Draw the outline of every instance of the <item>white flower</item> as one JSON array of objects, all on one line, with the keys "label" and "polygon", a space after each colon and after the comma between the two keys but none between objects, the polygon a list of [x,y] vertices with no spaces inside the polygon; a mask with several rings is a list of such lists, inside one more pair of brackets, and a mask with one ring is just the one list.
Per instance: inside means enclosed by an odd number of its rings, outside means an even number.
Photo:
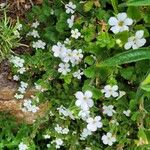
[{"label": "white flower", "polygon": [[74,21],[74,15],[72,15],[71,18],[67,19],[67,22],[69,26],[69,28],[72,28]]},{"label": "white flower", "polygon": [[116,143],[116,138],[112,136],[112,133],[108,132],[107,134],[102,136],[102,140],[105,145],[107,145],[112,146],[115,141]]},{"label": "white flower", "polygon": [[105,89],[100,90],[103,92],[101,93],[104,93],[106,98],[108,98],[112,96],[115,98],[116,96],[117,98],[119,94],[118,93],[118,86],[117,85],[111,86],[112,85],[107,85],[103,88]]},{"label": "white flower", "polygon": [[62,134],[68,134],[69,130],[68,128],[64,128],[62,131]]},{"label": "white flower", "polygon": [[25,71],[26,73],[26,68],[24,67],[21,68],[17,70],[18,73],[23,74]]},{"label": "white flower", "polygon": [[16,37],[19,38],[20,38],[20,32],[19,34],[18,30],[16,30],[13,32]]},{"label": "white flower", "polygon": [[128,26],[132,25],[133,24],[133,20],[130,18],[128,18],[126,13],[120,13],[116,15],[118,16],[116,17],[111,17],[108,22],[110,26],[113,26],[109,29],[115,34],[116,34],[120,32],[126,31],[127,30],[128,32],[129,28]]},{"label": "white flower", "polygon": [[84,140],[90,135],[92,135],[92,132],[86,128],[85,127],[80,135],[80,139],[83,140]]},{"label": "white flower", "polygon": [[39,38],[40,37],[38,31],[33,29],[33,31],[28,33],[27,36],[33,36],[35,38]]},{"label": "white flower", "polygon": [[31,24],[33,25],[30,27],[37,28],[39,26],[39,22],[37,21]]},{"label": "white flower", "polygon": [[119,95],[117,99],[115,100],[117,100],[123,97],[126,93],[125,91],[119,91]]},{"label": "white flower", "polygon": [[62,133],[62,127],[61,127],[57,124],[55,128],[54,128],[57,133]]},{"label": "white flower", "polygon": [[39,109],[40,108],[35,105],[31,105],[33,106],[29,109],[27,110],[33,113],[36,113]]},{"label": "white flower", "polygon": [[50,144],[47,144],[47,148],[50,148]]},{"label": "white flower", "polygon": [[70,38],[66,38],[64,42],[64,44],[70,45],[71,43],[72,42],[68,39]]},{"label": "white flower", "polygon": [[87,147],[83,150],[93,150],[89,147]]},{"label": "white flower", "polygon": [[29,100],[25,99],[23,105],[25,107],[30,107],[32,103],[31,100]]},{"label": "white flower", "polygon": [[81,61],[83,57],[82,50],[83,49],[75,50],[77,49],[73,50],[73,56],[75,60],[75,62],[71,62],[75,64],[73,65],[78,64],[81,62]]},{"label": "white flower", "polygon": [[91,117],[87,119],[87,124],[88,122],[87,127],[87,129],[93,132],[97,130],[97,128],[102,128],[102,124],[103,125],[101,121],[101,117],[99,116],[97,116],[94,118]]},{"label": "white flower", "polygon": [[26,89],[24,87],[20,87],[19,86],[18,91],[23,94],[23,92],[24,94]]},{"label": "white flower", "polygon": [[47,135],[43,135],[44,139],[50,139],[50,135],[46,134]]},{"label": "white flower", "polygon": [[14,75],[13,78],[14,81],[19,81],[19,76],[18,75]]},{"label": "white flower", "polygon": [[73,29],[75,30],[71,30],[71,37],[76,38],[74,39],[78,39],[81,35],[81,34],[78,29]]},{"label": "white flower", "polygon": [[28,85],[29,84],[22,81],[20,82],[21,86],[21,87],[26,88],[27,88]]},{"label": "white flower", "polygon": [[35,84],[35,89],[40,91],[43,92],[47,89],[44,88],[40,85],[36,83]]},{"label": "white flower", "polygon": [[23,99],[24,95],[20,94],[17,94],[17,93],[13,96],[17,99]]},{"label": "white flower", "polygon": [[88,119],[87,118],[91,117],[90,116],[90,111],[86,110],[85,112],[85,110],[81,110],[78,114],[78,116],[82,118],[84,121]]},{"label": "white flower", "polygon": [[128,118],[130,115],[131,111],[129,110],[125,110],[127,111],[123,111],[123,115],[124,113]]},{"label": "white flower", "polygon": [[79,91],[75,93],[75,96],[77,99],[75,104],[77,104],[75,105],[79,107],[83,110],[89,110],[89,108],[91,108],[94,104],[93,100],[92,99],[92,92],[91,91],[87,91],[84,93],[80,91]]},{"label": "white flower", "polygon": [[18,31],[22,30],[22,26],[23,28],[22,24],[18,24],[17,26],[17,30],[20,30]]},{"label": "white flower", "polygon": [[106,115],[111,117],[112,115],[113,117],[113,113],[115,113],[115,110],[113,108],[115,107],[112,105],[108,105],[110,106],[103,106],[103,114],[107,114]]},{"label": "white flower", "polygon": [[61,74],[65,75],[69,72],[71,71],[69,67],[71,66],[67,63],[63,64],[64,63],[60,63],[59,66],[58,72],[63,73]]},{"label": "white flower", "polygon": [[27,150],[28,148],[28,146],[22,142],[18,145],[19,150]]},{"label": "white flower", "polygon": [[45,49],[46,43],[41,40],[36,41],[38,42],[33,42],[33,46],[32,44],[33,48],[34,48],[38,49],[37,48]]},{"label": "white flower", "polygon": [[22,111],[26,111],[34,113],[38,111],[39,109],[40,108],[34,105],[32,105],[32,103],[30,99],[25,99],[23,103],[24,108],[23,106]]},{"label": "white flower", "polygon": [[57,45],[53,45],[52,50],[54,52],[54,56],[57,57],[63,58],[66,54],[66,49],[64,45],[59,42],[57,42]]},{"label": "white flower", "polygon": [[124,48],[127,50],[131,48],[133,49],[137,49],[143,46],[144,46],[145,42],[146,44],[146,40],[147,39],[143,38],[144,34],[144,31],[142,30],[138,30],[135,34],[135,36],[132,36],[128,38],[128,42],[124,45]]},{"label": "white flower", "polygon": [[17,56],[12,56],[10,60],[10,62],[11,62],[16,66],[14,67],[21,68],[22,68],[25,62],[24,59],[21,58]]},{"label": "white flower", "polygon": [[58,110],[60,115],[62,114],[66,117],[68,117],[68,116],[72,119],[74,120],[74,117],[71,111],[62,106],[59,108],[56,109]]},{"label": "white flower", "polygon": [[71,13],[72,15],[74,12],[75,7],[76,9],[76,5],[71,2],[69,2],[69,3],[65,5],[66,11],[67,14]]},{"label": "white flower", "polygon": [[62,144],[63,146],[63,141],[59,138],[51,142],[54,143],[55,141],[56,145],[56,149],[59,149]]},{"label": "white flower", "polygon": [[81,79],[81,77],[83,74],[84,73],[80,71],[82,70],[79,70],[73,73],[73,77],[76,77],[77,79]]},{"label": "white flower", "polygon": [[73,63],[74,61],[75,63],[75,59],[72,51],[73,50],[67,49],[66,53],[63,59],[61,60],[64,62],[68,63],[69,61]]}]

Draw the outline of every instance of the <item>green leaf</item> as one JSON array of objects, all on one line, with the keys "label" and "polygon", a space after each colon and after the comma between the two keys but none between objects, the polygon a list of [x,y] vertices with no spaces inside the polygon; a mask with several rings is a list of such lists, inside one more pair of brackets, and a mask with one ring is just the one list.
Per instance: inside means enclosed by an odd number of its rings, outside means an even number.
[{"label": "green leaf", "polygon": [[91,10],[93,6],[93,2],[91,1],[89,1],[85,3],[84,7],[84,11],[87,12]]},{"label": "green leaf", "polygon": [[146,98],[144,100],[144,109],[148,112],[150,113],[150,99]]},{"label": "green leaf", "polygon": [[95,61],[93,57],[91,56],[87,56],[86,58],[85,56],[84,62],[90,65],[92,65],[94,62]]},{"label": "green leaf", "polygon": [[138,19],[138,22],[141,18],[142,20],[141,12],[139,11],[139,7],[135,7],[131,6],[132,7],[128,7],[127,12],[129,17],[132,18],[133,18],[137,21]]},{"label": "green leaf", "polygon": [[134,69],[133,67],[129,67],[127,68],[123,68],[121,71],[120,69],[121,75],[123,78],[128,80],[132,78],[133,73]]},{"label": "green leaf", "polygon": [[148,48],[142,48],[144,49],[130,50],[129,51],[118,54],[104,61],[99,64],[97,64],[98,67],[103,66],[116,66],[129,63],[134,62],[140,61],[141,60],[150,59],[150,49]]},{"label": "green leaf", "polygon": [[142,88],[140,89],[143,89],[145,91],[150,92],[150,85],[144,85],[140,87]]},{"label": "green leaf", "polygon": [[95,67],[93,65],[92,67],[88,67],[88,68],[84,70],[84,75],[89,78],[91,78],[95,77],[96,71]]},{"label": "green leaf", "polygon": [[149,6],[150,4],[150,0],[129,0],[127,3],[128,6]]}]

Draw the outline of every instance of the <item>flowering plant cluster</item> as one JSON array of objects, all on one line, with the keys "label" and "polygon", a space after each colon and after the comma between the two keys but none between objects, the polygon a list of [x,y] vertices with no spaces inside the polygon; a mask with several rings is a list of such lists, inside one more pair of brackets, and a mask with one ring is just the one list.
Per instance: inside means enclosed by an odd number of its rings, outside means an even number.
[{"label": "flowering plant cluster", "polygon": [[[22,106],[22,111],[34,114],[40,111],[39,104],[48,103],[48,111],[46,111],[44,117],[34,120],[34,125],[21,124],[12,134],[10,138],[6,139],[7,142],[3,142],[3,138],[8,137],[4,131],[0,143],[1,148],[25,150],[47,149],[52,150],[60,149],[63,150],[123,150],[135,150],[148,150],[150,143],[149,132],[150,109],[149,105],[150,93],[150,80],[149,67],[150,51],[148,43],[149,39],[150,8],[148,7],[150,3],[138,2],[131,0],[124,3],[116,0],[106,1],[93,0],[85,1],[75,0],[69,1],[51,1],[45,0],[41,6],[34,6],[31,11],[25,17],[29,20],[27,25],[22,19],[18,30],[21,37],[26,39],[32,52],[19,55],[12,54],[9,60],[12,65],[13,80],[19,83],[19,87],[17,92],[14,96],[17,101],[23,101]],[[23,98],[28,88],[35,88],[37,92],[28,99]],[[123,6],[127,3],[127,7]]]}]

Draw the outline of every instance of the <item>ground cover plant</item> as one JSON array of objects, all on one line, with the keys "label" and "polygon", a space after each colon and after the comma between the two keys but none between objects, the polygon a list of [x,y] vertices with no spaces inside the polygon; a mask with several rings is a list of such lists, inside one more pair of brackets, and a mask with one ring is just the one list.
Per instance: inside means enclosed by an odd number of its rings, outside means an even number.
[{"label": "ground cover plant", "polygon": [[[10,62],[12,75],[13,80],[17,82],[19,86],[17,91],[13,97],[18,101],[23,101],[22,107],[22,111],[26,112],[37,113],[40,109],[39,105],[42,103],[47,103],[48,111],[45,111],[44,117],[36,119],[33,124],[19,123],[7,112],[0,113],[0,149],[5,150],[43,150],[53,150],[57,149],[66,150],[146,150],[150,149],[150,63],[149,33],[150,27],[150,0],[90,0],[86,1],[74,0],[69,1],[65,0],[44,0],[41,5],[33,5],[30,11],[26,13],[24,18],[17,18],[13,26],[9,20],[3,24],[0,21],[1,59],[6,59]],[[29,99],[25,99],[24,96],[28,88],[34,87],[37,92]],[[21,45],[26,49],[31,51],[17,52],[13,49]],[[3,13],[3,19],[6,20],[8,7],[2,9]]]}]

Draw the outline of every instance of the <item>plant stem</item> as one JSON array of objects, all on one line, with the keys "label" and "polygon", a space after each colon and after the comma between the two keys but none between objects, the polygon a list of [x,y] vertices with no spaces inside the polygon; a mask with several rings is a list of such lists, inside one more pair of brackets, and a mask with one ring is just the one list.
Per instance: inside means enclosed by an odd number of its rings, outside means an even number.
[{"label": "plant stem", "polygon": [[118,7],[117,4],[118,6],[118,1],[116,0],[111,0],[112,5],[115,13],[117,14],[118,12]]}]

